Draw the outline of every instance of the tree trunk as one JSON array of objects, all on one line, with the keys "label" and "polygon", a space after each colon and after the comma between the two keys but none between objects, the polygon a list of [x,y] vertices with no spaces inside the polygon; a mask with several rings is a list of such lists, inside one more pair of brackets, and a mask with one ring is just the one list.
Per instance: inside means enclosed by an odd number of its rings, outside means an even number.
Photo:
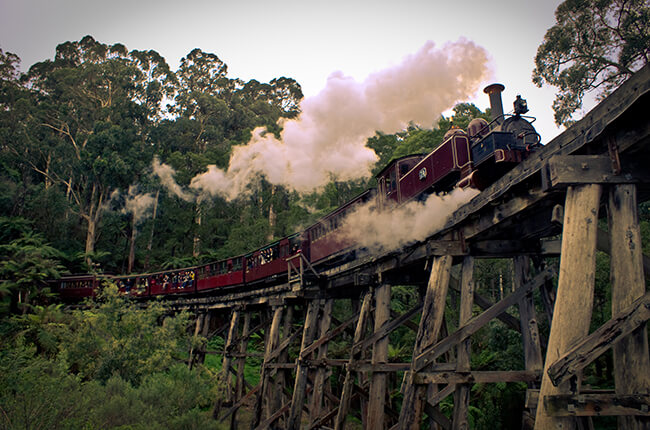
[{"label": "tree trunk", "polygon": [[155,222],[157,214],[157,209],[160,191],[161,190],[157,190],[153,208],[152,220],[152,224],[151,231],[147,247],[147,252],[145,258],[144,266],[145,272],[149,267],[149,262],[152,246],[154,236],[155,226]]},{"label": "tree trunk", "polygon": [[50,167],[52,159],[52,155],[48,154],[46,162],[45,171],[46,175],[44,175],[44,185],[46,190],[50,188],[53,185],[50,176]]},{"label": "tree trunk", "polygon": [[269,200],[270,201],[269,210],[268,220],[269,224],[269,231],[267,239],[268,241],[272,241],[274,237],[275,226],[276,226],[277,215],[275,211],[273,200],[276,192],[276,186],[271,184],[271,196]]},{"label": "tree trunk", "polygon": [[135,243],[137,235],[136,220],[136,214],[135,211],[132,215],[132,227],[130,239],[129,250],[128,260],[127,267],[127,273],[132,273],[134,264],[135,256]]},{"label": "tree trunk", "polygon": [[[85,251],[85,259],[89,269],[92,270],[92,261],[91,256],[94,252],[95,245],[97,237],[97,231],[99,223],[101,219],[105,197],[108,195],[108,190],[104,191],[104,190],[97,192],[97,184],[93,184],[89,207],[87,214],[82,213],[82,217],[85,218],[88,224]],[[98,193],[97,199],[94,199]]]},{"label": "tree trunk", "polygon": [[94,251],[95,244],[96,238],[96,232],[97,224],[94,216],[91,215],[87,217],[87,223],[88,223],[86,239],[85,250],[85,260],[88,267],[92,272],[92,262],[91,255]]},{"label": "tree trunk", "polygon": [[193,257],[198,257],[200,253],[200,238],[199,231],[201,226],[202,220],[202,215],[200,198],[196,206],[196,224],[197,228],[194,234],[193,243]]}]

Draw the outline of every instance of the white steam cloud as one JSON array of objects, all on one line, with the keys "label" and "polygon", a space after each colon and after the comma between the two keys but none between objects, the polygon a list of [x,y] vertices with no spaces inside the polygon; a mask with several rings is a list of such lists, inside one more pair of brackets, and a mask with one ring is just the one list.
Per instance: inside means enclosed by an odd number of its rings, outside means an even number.
[{"label": "white steam cloud", "polygon": [[[296,119],[284,121],[280,140],[260,127],[255,130],[248,144],[234,147],[227,172],[211,164],[206,172],[193,178],[190,186],[198,192],[221,196],[231,201],[245,191],[248,185],[261,175],[273,184],[282,185],[299,192],[310,192],[323,186],[333,179],[342,181],[368,177],[377,157],[373,150],[365,146],[366,140],[378,131],[393,133],[404,129],[409,123],[430,124],[455,103],[469,99],[488,76],[488,57],[486,51],[472,42],[462,39],[437,49],[432,42],[428,42],[416,53],[407,57],[398,65],[373,74],[360,83],[338,71],[329,77],[326,86],[318,95],[302,100],[301,113]],[[179,189],[174,193],[182,198],[183,192]]]},{"label": "white steam cloud", "polygon": [[145,218],[149,211],[154,206],[155,199],[152,193],[138,194],[135,186],[129,187],[128,195],[126,198],[125,206],[122,211],[124,213],[131,213],[133,216],[134,224],[138,224],[141,220]]},{"label": "white steam cloud", "polygon": [[479,194],[479,190],[471,189],[455,189],[447,194],[431,194],[425,202],[412,201],[391,210],[378,210],[375,201],[361,206],[344,219],[341,233],[358,245],[367,248],[373,253],[386,252],[398,249],[407,244],[425,239],[442,229],[448,218],[453,212]]},{"label": "white steam cloud", "polygon": [[194,195],[185,191],[174,179],[175,171],[171,166],[160,162],[159,157],[155,156],[152,163],[153,173],[158,177],[165,188],[173,194],[182,199],[189,202],[194,200]]}]

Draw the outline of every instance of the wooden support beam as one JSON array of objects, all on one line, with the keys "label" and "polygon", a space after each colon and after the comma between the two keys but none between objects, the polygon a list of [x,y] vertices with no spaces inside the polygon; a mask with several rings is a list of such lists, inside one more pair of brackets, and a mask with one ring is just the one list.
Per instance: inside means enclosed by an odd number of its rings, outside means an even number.
[{"label": "wooden support beam", "polygon": [[436,407],[432,406],[427,400],[424,404],[424,410],[433,422],[438,425],[444,430],[452,430],[452,424],[450,420]]},{"label": "wooden support beam", "polygon": [[[609,188],[608,220],[611,246],[611,261],[610,274],[612,290],[612,315],[618,314],[644,295],[646,289],[644,275],[641,235],[638,221],[636,185],[620,185]],[[648,339],[646,327],[643,325],[613,346],[615,386],[616,393],[620,395],[632,393],[650,393],[650,362],[648,350]],[[634,417],[619,417],[619,427],[633,430],[650,429],[650,419]],[[629,169],[627,162],[623,169]]]},{"label": "wooden support beam", "polygon": [[[289,353],[289,349],[288,347],[292,341],[292,335],[294,307],[290,305],[285,307],[284,318],[282,330],[282,342],[278,348],[280,351],[277,357],[277,361],[281,363],[288,361]],[[290,401],[290,395],[283,395],[288,390],[287,386],[290,385],[291,375],[291,371],[287,370],[280,370],[275,374],[274,383],[274,392],[277,394],[272,397],[272,410],[278,410],[285,401]]]},{"label": "wooden support beam", "polygon": [[198,337],[202,329],[204,323],[205,313],[199,313],[196,318],[195,323],[195,327],[193,339],[193,344],[190,349],[188,361],[188,366],[190,370],[193,368],[194,363],[197,359],[198,352],[196,347],[194,344],[198,341]]},{"label": "wooden support beam", "polygon": [[218,398],[213,409],[213,416],[216,420],[220,412],[221,406],[224,400],[228,405],[232,405],[233,392],[232,391],[232,377],[230,376],[231,360],[230,354],[233,348],[233,340],[235,339],[241,311],[239,308],[234,308],[231,314],[231,319],[224,350],[225,348],[221,373],[221,377],[223,381],[225,394],[224,395],[225,399]]},{"label": "wooden support beam", "polygon": [[301,333],[300,331],[296,331],[290,335],[286,338],[270,353],[268,357],[269,361],[274,360],[279,357],[282,353],[286,351],[286,349]]},{"label": "wooden support beam", "polygon": [[390,312],[391,315],[396,315],[395,319],[384,324],[369,337],[363,340],[360,346],[361,349],[365,349],[370,347],[376,342],[386,337],[397,328],[407,324],[416,313],[422,309],[422,304],[418,304],[403,314],[400,315],[394,312]]},{"label": "wooden support beam", "polygon": [[571,185],[588,184],[619,184],[650,183],[650,173],[645,165],[640,166],[632,160],[625,160],[623,171],[618,174],[612,173],[612,159],[606,154],[604,155],[557,155],[550,157],[542,171],[542,179],[545,185],[545,189],[561,189]]},{"label": "wooden support beam", "polygon": [[539,381],[542,372],[527,371],[490,371],[454,372],[420,372],[411,374],[414,384],[418,385],[433,384],[463,384],[486,383],[509,382],[534,382]]},{"label": "wooden support beam", "polygon": [[[602,228],[598,228],[597,237],[597,250],[603,252],[611,256],[611,247],[610,234]],[[650,277],[650,257],[644,254],[641,254],[643,270],[645,277]],[[563,206],[557,205],[556,207],[558,215],[563,213]],[[558,220],[561,225],[562,220],[558,219]]]},{"label": "wooden support beam", "polygon": [[291,402],[288,402],[278,409],[270,416],[266,420],[255,427],[254,426],[255,430],[261,430],[268,429],[271,424],[277,420],[291,408]]},{"label": "wooden support beam", "polygon": [[[243,397],[245,384],[244,373],[248,341],[248,337],[242,337],[239,343],[239,353],[240,357],[237,358],[237,370],[235,390],[234,403],[236,403]],[[251,312],[246,312],[244,316],[244,321],[242,329],[242,333],[246,333],[249,329],[251,317]],[[236,430],[238,426],[237,413],[237,409],[235,409],[232,414],[231,423],[231,429]]]},{"label": "wooden support beam", "polygon": [[[387,373],[376,370],[372,374],[370,381],[369,398],[367,418],[367,427],[374,429],[383,429],[385,425],[384,408],[386,402],[387,390]],[[374,329],[375,333],[379,332],[384,326],[388,326],[390,315],[391,287],[387,284],[379,285],[375,290],[375,300]],[[384,335],[376,340],[373,346],[372,353],[372,364],[385,364],[388,360],[388,354],[389,340],[388,336]]]},{"label": "wooden support beam", "polygon": [[[520,321],[516,318],[505,311],[496,317],[511,329],[521,332]],[[494,305],[491,301],[483,296],[479,292],[474,291],[473,297],[474,303],[484,310],[488,309]],[[450,280],[450,285],[456,292],[460,293],[460,281],[452,276]]]},{"label": "wooden support beam", "polygon": [[[421,354],[427,347],[436,341],[441,329],[449,283],[452,260],[452,256],[434,257],[429,281],[426,292],[420,324],[414,347],[412,367],[413,372],[418,368],[415,358]],[[423,386],[416,385],[407,380],[404,393],[404,397],[399,420],[403,429],[419,429],[426,400],[427,389]]]},{"label": "wooden support beam", "polygon": [[457,388],[457,384],[448,384],[443,388],[427,399],[427,404],[433,407],[437,406],[440,402],[450,395],[455,393]]},{"label": "wooden support beam", "polygon": [[[340,334],[353,324],[358,319],[358,315],[354,315],[344,322],[340,323],[337,327],[328,331],[320,336],[317,340],[304,350],[303,349],[302,353],[305,357],[309,355],[314,352],[323,345],[328,343],[331,340]],[[332,319],[331,315],[329,319]]]},{"label": "wooden support beam", "polygon": [[[345,367],[356,372],[401,372],[410,370],[411,363],[394,363],[374,364],[368,360],[358,360],[351,364],[349,363],[349,359],[345,360],[341,359],[326,359],[324,360],[304,360],[305,365],[311,368],[326,367]],[[456,368],[456,363],[436,363],[431,370],[440,371],[452,371]],[[276,369],[294,369],[298,366],[294,363],[270,363],[265,367]]]},{"label": "wooden support beam", "polygon": [[[471,257],[465,257],[462,264],[461,273],[461,286],[459,316],[459,327],[462,327],[470,321],[473,315],[472,311],[475,291],[473,274],[474,264],[474,259]],[[461,384],[456,386],[454,397],[454,407],[452,423],[454,429],[465,429],[469,428],[468,414],[470,389],[469,384]],[[468,339],[458,344],[456,372],[470,372],[471,340]]]},{"label": "wooden support beam", "polygon": [[246,395],[242,396],[238,401],[233,404],[231,408],[226,411],[219,421],[222,422],[224,421],[234,413],[244,404],[250,399],[258,392],[261,387],[261,383],[251,388]]},{"label": "wooden support beam", "polygon": [[[321,366],[316,369],[316,374],[314,378],[310,410],[310,422],[315,422],[321,414],[321,411],[326,383],[326,378],[328,370],[325,366]],[[333,299],[329,298],[325,303],[322,309],[319,325],[319,336],[322,337],[327,333],[330,328],[333,304]],[[328,347],[328,343],[324,342],[318,349],[317,360],[325,360],[327,357]]]},{"label": "wooden support beam", "polygon": [[[418,324],[409,320],[408,319],[404,321],[403,325],[416,333],[417,333],[418,328]],[[401,318],[405,316],[405,314],[400,314],[397,312],[391,309],[391,318],[396,319],[397,319]],[[409,312],[408,310],[407,313],[413,311],[417,313],[421,308],[421,304],[417,304],[416,307],[412,308]],[[417,307],[417,310],[414,309]]]},{"label": "wooden support beam", "polygon": [[209,332],[213,317],[213,312],[208,310],[208,311],[204,312],[204,316],[200,333],[202,337],[206,339],[206,343],[202,344],[198,352],[197,358],[197,362],[203,364],[205,360],[205,357]]},{"label": "wooden support beam", "polygon": [[[293,394],[289,416],[287,423],[287,429],[292,430],[297,430],[300,426],[302,411],[306,394],[307,378],[309,368],[302,363],[299,358]],[[305,357],[301,352],[313,342],[318,326],[318,318],[320,303],[320,299],[313,299],[309,301],[306,313],[302,340],[300,358]]]},{"label": "wooden support beam", "polygon": [[498,315],[506,311],[507,308],[519,302],[520,299],[531,291],[543,285],[547,280],[552,278],[554,274],[551,269],[545,269],[529,282],[502,300],[497,303],[481,314],[471,319],[468,323],[434,345],[424,348],[418,356],[414,357],[415,363],[414,371],[419,371],[431,364],[439,357],[456,344],[466,339],[473,334]]},{"label": "wooden support beam", "polygon": [[[567,382],[575,376],[580,374],[581,370],[610,348],[638,329],[650,319],[650,292],[648,292],[595,331],[577,343],[548,367],[547,371],[550,381],[556,386]],[[648,385],[640,386],[638,391],[648,390]],[[642,382],[646,376],[640,375]]]},{"label": "wooden support beam", "polygon": [[[314,422],[309,426],[310,430],[314,430],[324,428],[324,425],[333,419],[337,416],[339,409],[338,405],[329,411]],[[356,392],[351,395],[351,401],[355,401],[359,397],[359,393]]]},{"label": "wooden support beam", "polygon": [[355,351],[354,345],[359,343],[365,331],[367,319],[371,304],[371,300],[373,295],[373,291],[366,291],[363,296],[362,304],[359,313],[359,317],[355,331],[351,349],[350,350],[349,365],[346,370],[346,373],[342,388],[342,392],[338,410],[335,421],[335,430],[343,430],[345,425],[350,403],[352,397],[353,385],[354,380],[350,366],[354,364],[357,359],[357,351]]},{"label": "wooden support beam", "polygon": [[[627,395],[623,394],[580,394],[576,395],[566,394],[547,396],[544,399],[544,405],[549,415],[560,417],[587,416],[628,416],[623,418],[640,419],[644,419],[650,417],[650,394],[644,394]],[[628,429],[634,427],[618,427]]]},{"label": "wooden support beam", "polygon": [[[545,364],[545,370],[576,343],[588,334],[591,318],[594,293],[597,226],[601,189],[600,185],[584,185],[575,187],[571,186],[567,189],[564,214],[562,250],[557,296],[549,339]],[[537,407],[536,426],[540,428],[552,428],[575,429],[575,420],[548,415],[544,407]],[[548,375],[544,372],[539,397],[569,393],[571,389],[568,383],[556,387],[552,384]],[[579,379],[573,389],[579,389]]]},{"label": "wooden support beam", "polygon": [[272,393],[269,389],[271,382],[270,377],[270,369],[266,366],[271,360],[271,353],[276,349],[279,342],[279,329],[282,318],[283,306],[277,306],[273,311],[273,315],[267,335],[264,360],[261,367],[260,374],[260,378],[261,388],[258,393],[254,409],[253,426],[258,425],[264,419],[269,417],[273,412],[270,407],[270,397],[279,393]]},{"label": "wooden support beam", "polygon": [[[514,196],[489,209],[485,215],[463,225],[462,229],[464,238],[468,240],[502,223],[525,210],[535,205],[548,197],[547,194],[540,189],[529,189],[527,193]],[[467,205],[458,210],[462,211]],[[460,212],[456,211],[453,216]]]},{"label": "wooden support beam", "polygon": [[[539,402],[539,389],[527,389],[524,404],[524,408],[536,408]],[[597,389],[583,388],[580,393],[581,395],[584,394],[614,395],[615,393],[613,389]]]},{"label": "wooden support beam", "polygon": [[[525,369],[531,371],[540,372],[543,368],[543,364],[542,353],[532,291],[520,299],[518,304],[519,308],[522,336],[524,349]],[[529,280],[530,259],[525,256],[519,256],[514,258],[514,278],[516,288],[521,288]]]}]

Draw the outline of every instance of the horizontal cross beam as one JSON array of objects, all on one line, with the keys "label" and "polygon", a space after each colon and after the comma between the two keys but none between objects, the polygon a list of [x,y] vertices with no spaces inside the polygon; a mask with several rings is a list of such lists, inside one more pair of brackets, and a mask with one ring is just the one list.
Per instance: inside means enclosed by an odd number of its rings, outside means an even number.
[{"label": "horizontal cross beam", "polygon": [[559,395],[545,396],[544,401],[545,409],[547,414],[553,416],[641,416],[650,417],[650,395],[646,394],[627,395],[607,394],[579,394],[577,395]]},{"label": "horizontal cross beam", "polygon": [[587,337],[578,343],[549,367],[547,372],[552,383],[556,386],[570,379],[612,346],[650,319],[650,292],[648,292]]}]

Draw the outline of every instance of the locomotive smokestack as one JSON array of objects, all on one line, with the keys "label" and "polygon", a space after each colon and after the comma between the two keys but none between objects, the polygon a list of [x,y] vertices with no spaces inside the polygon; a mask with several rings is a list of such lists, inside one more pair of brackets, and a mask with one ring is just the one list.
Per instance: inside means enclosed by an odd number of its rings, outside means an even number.
[{"label": "locomotive smokestack", "polygon": [[501,93],[505,88],[503,84],[495,83],[484,88],[484,93],[488,94],[490,99],[491,111],[491,120],[493,121],[498,118],[502,117],[504,113],[503,109]]}]

